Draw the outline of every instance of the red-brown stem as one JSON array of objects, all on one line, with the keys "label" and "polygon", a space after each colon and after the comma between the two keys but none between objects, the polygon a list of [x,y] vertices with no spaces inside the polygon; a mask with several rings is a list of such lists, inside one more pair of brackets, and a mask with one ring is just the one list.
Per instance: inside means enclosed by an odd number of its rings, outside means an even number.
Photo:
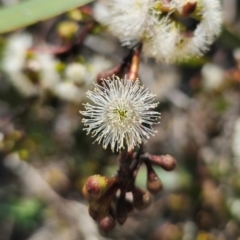
[{"label": "red-brown stem", "polygon": [[98,73],[97,79],[97,83],[100,85],[102,85],[102,80],[112,76],[113,75],[118,75],[118,73],[119,73],[121,69],[121,65],[117,66],[109,70],[107,70],[99,74]]},{"label": "red-brown stem", "polygon": [[112,77],[112,75],[116,75],[120,77],[122,76],[130,64],[130,63],[132,59],[133,54],[133,50],[132,49],[126,57],[125,56],[121,63],[117,66],[111,69],[105,71],[101,73],[97,76],[97,83],[101,85],[102,83],[102,79],[105,79],[109,77]]},{"label": "red-brown stem", "polygon": [[134,51],[131,61],[130,67],[128,71],[127,77],[129,80],[136,81],[138,74],[140,61],[142,45],[141,43]]}]

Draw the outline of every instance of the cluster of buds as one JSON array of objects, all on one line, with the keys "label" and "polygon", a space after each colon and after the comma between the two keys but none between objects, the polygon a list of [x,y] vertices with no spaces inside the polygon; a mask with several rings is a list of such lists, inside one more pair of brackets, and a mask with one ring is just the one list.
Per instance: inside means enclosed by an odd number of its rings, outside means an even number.
[{"label": "cluster of buds", "polygon": [[[137,153],[132,151],[122,152],[119,157],[120,167],[114,176],[109,178],[99,175],[90,176],[83,188],[83,194],[89,202],[89,213],[92,218],[97,221],[100,227],[103,231],[108,232],[114,228],[117,222],[122,225],[127,220],[127,216],[133,209],[142,210],[149,206],[151,202],[151,197],[150,193],[155,194],[162,190],[163,185],[161,181],[154,170],[153,165],[157,165],[167,171],[170,171],[174,169],[176,165],[175,159],[169,155],[151,155],[144,152],[140,149]],[[139,189],[135,184],[135,180],[139,169],[143,162],[146,166],[147,170],[147,190]],[[133,199],[131,202],[126,198],[126,193],[132,192]]]}]

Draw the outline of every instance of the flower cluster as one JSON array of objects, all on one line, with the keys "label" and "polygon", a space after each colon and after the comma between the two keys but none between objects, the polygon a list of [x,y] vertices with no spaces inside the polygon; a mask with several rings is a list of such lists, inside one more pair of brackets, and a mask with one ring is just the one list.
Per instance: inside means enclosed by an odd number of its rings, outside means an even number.
[{"label": "flower cluster", "polygon": [[152,129],[152,125],[158,122],[160,115],[158,112],[149,110],[156,107],[158,105],[153,102],[155,95],[148,92],[149,91],[141,86],[138,80],[134,81],[130,80],[126,77],[122,80],[116,76],[111,77],[113,78],[103,79],[102,86],[96,85],[95,90],[87,92],[87,97],[93,101],[94,105],[88,103],[84,104],[86,111],[80,111],[81,114],[86,117],[82,120],[86,128],[87,133],[92,133],[93,137],[96,137],[97,142],[102,142],[105,149],[110,144],[112,151],[118,151],[126,146],[130,149],[144,142],[152,135],[156,132]]},{"label": "flower cluster", "polygon": [[[95,6],[95,16],[98,21],[107,27],[110,32],[121,40],[122,44],[131,46],[137,42],[143,42],[143,51],[145,56],[154,58],[159,61],[163,61],[171,63],[174,62],[185,61],[191,58],[202,56],[208,49],[220,32],[221,20],[221,9],[219,0],[130,0],[119,0],[107,1],[99,0]],[[193,30],[188,27],[186,22],[194,22],[196,26]]]},{"label": "flower cluster", "polygon": [[[6,78],[18,91],[23,97],[43,96],[43,95],[47,96],[49,92],[58,98],[69,102],[78,103],[82,101],[85,95],[86,90],[92,81],[96,79],[97,75],[102,71],[107,69],[112,66],[112,63],[107,59],[96,54],[96,55],[82,62],[78,61],[70,62],[66,64],[58,59],[57,57],[52,54],[47,52],[47,48],[43,46],[39,46],[39,50],[35,49],[34,51],[33,39],[31,34],[24,32],[11,34],[5,44],[5,48],[3,53],[1,69],[7,77]],[[79,54],[78,59],[85,57]]]}]

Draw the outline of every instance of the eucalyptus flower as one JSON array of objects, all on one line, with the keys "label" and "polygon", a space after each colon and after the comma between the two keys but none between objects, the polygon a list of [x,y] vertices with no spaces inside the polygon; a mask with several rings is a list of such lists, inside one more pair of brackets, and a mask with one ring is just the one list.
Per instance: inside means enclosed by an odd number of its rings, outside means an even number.
[{"label": "eucalyptus flower", "polygon": [[[143,46],[143,52],[146,57],[152,57],[159,61],[163,61],[168,63],[183,62],[193,58],[197,58],[202,56],[207,52],[209,48],[221,31],[222,16],[220,0],[114,0],[110,1],[104,0],[98,0],[94,9],[94,15],[99,22],[106,26],[110,33],[119,38],[123,45],[127,45],[131,47],[138,42],[142,42]],[[193,29],[189,29],[187,22],[193,22],[197,25]]]},{"label": "eucalyptus flower", "polygon": [[152,129],[152,125],[158,123],[161,114],[152,110],[159,104],[154,102],[155,95],[151,93],[147,89],[140,85],[139,80],[133,81],[126,78],[122,79],[116,76],[112,76],[112,78],[104,79],[103,78],[102,85],[95,84],[95,90],[87,92],[87,97],[94,103],[92,104],[88,103],[84,104],[85,111],[79,111],[84,117],[82,120],[85,126],[84,130],[86,130],[88,134],[91,133],[92,137],[96,137],[95,142],[102,143],[105,150],[109,144],[112,150],[120,151],[125,148],[131,149],[139,145],[144,142],[146,142],[149,137],[154,135],[156,131]]}]

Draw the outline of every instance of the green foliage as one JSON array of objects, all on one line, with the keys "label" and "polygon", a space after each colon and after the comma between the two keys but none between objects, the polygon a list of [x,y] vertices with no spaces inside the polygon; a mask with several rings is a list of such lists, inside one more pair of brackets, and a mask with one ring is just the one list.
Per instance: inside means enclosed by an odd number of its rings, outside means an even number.
[{"label": "green foliage", "polygon": [[1,210],[0,219],[1,220],[9,218],[13,218],[16,224],[21,228],[26,229],[30,229],[36,227],[38,221],[40,221],[42,217],[43,204],[36,199],[12,199],[14,200],[10,200],[7,204],[2,204]]},{"label": "green foliage", "polygon": [[2,8],[0,11],[0,33],[3,33],[15,30],[38,22],[55,16],[63,13],[72,9],[79,7],[88,3],[93,0],[31,0],[24,2],[20,3],[11,7]]}]

